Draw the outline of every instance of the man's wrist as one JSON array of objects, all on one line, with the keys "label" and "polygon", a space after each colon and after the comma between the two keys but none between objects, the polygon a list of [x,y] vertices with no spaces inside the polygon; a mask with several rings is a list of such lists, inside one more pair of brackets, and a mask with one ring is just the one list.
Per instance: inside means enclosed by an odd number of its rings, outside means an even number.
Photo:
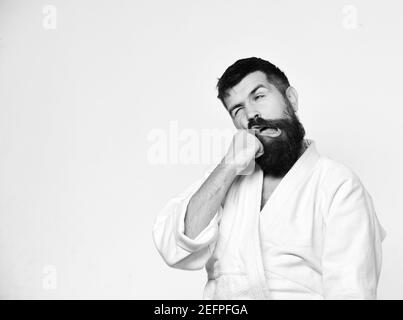
[{"label": "man's wrist", "polygon": [[242,168],[238,168],[240,167],[233,161],[232,161],[226,157],[224,157],[219,164],[219,168],[227,173],[231,175],[237,176],[242,170]]}]

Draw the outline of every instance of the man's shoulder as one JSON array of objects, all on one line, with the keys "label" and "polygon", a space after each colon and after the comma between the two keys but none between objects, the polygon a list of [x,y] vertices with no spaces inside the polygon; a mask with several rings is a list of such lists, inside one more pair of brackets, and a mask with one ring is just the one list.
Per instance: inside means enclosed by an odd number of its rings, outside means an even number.
[{"label": "man's shoulder", "polygon": [[346,164],[341,162],[322,155],[319,160],[320,166],[321,183],[323,187],[324,191],[333,191],[343,185],[349,184],[349,185],[357,187],[363,187],[362,181],[356,173],[351,167]]},{"label": "man's shoulder", "polygon": [[357,175],[351,167],[344,163],[340,161],[334,159],[317,151],[315,141],[310,139],[306,139],[306,145],[312,148],[308,149],[311,155],[313,154],[318,160],[315,166],[315,171],[320,175],[322,182],[331,182],[333,181],[340,182],[348,180],[359,181],[359,179]]}]

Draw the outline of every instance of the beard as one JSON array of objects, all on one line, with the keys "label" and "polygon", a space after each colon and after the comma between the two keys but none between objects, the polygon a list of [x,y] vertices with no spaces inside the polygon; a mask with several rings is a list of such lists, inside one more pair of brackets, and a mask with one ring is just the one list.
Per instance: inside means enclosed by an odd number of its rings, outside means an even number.
[{"label": "beard", "polygon": [[264,148],[264,154],[254,160],[260,166],[264,173],[276,177],[283,177],[292,167],[298,159],[301,153],[303,145],[303,140],[305,135],[305,131],[303,126],[293,111],[291,113],[288,113],[286,118],[267,120],[257,117],[250,120],[248,124],[249,129],[255,126],[281,130],[280,136],[272,137],[266,135],[260,131],[256,133],[256,136],[262,144]]}]

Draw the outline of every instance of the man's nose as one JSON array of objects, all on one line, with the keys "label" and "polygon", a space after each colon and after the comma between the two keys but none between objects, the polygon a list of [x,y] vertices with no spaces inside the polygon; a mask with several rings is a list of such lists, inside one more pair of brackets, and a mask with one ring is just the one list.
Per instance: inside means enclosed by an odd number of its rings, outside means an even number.
[{"label": "man's nose", "polygon": [[247,116],[248,121],[257,117],[260,117],[260,113],[254,108],[247,108],[246,114]]},{"label": "man's nose", "polygon": [[261,117],[260,113],[256,111],[252,111],[247,114],[247,128],[249,124],[252,120],[253,120]]}]

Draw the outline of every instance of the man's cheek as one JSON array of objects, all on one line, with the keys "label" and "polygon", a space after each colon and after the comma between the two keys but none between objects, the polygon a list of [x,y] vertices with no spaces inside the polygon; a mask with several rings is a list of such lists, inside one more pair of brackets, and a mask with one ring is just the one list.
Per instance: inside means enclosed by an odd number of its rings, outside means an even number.
[{"label": "man's cheek", "polygon": [[232,117],[232,120],[236,129],[247,129],[247,121],[243,121],[243,120],[242,116],[234,116],[236,117]]},{"label": "man's cheek", "polygon": [[258,134],[256,136],[261,143],[265,146],[268,146],[274,142],[274,139],[270,137],[265,136]]}]

